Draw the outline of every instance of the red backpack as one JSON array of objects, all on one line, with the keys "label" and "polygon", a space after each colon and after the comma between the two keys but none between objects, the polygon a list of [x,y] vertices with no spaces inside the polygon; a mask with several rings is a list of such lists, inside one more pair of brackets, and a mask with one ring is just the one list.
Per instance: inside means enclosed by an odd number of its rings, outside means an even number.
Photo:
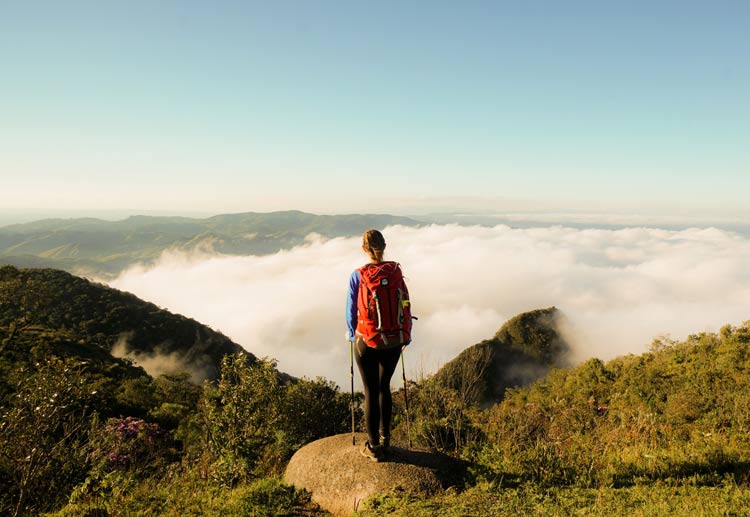
[{"label": "red backpack", "polygon": [[357,323],[356,334],[362,338],[367,346],[379,349],[390,348],[409,344],[411,337],[412,318],[408,290],[399,264],[395,262],[384,262],[375,264],[368,264],[359,269],[360,275],[360,285],[357,306]]}]

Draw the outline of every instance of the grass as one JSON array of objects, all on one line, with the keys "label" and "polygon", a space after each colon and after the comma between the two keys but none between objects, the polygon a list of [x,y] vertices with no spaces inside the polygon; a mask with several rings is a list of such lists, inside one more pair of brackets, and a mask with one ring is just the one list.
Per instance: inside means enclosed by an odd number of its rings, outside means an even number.
[{"label": "grass", "polygon": [[689,516],[694,517],[750,515],[750,488],[734,484],[730,481],[720,486],[702,486],[688,481],[674,484],[666,482],[622,488],[610,488],[590,489],[575,487],[544,487],[532,484],[526,484],[511,488],[493,484],[480,484],[462,493],[449,493],[427,500],[401,495],[384,496],[369,500],[356,515],[360,517],[371,517],[385,515],[424,517],[438,515],[450,517],[523,516],[619,516],[638,517]]},{"label": "grass", "polygon": [[[220,488],[204,480],[182,477],[175,479],[158,481],[151,479],[131,484],[128,490],[114,497],[110,494],[100,497],[90,497],[72,502],[58,512],[47,514],[47,517],[141,516],[196,517],[211,515],[220,515],[224,517],[321,516],[330,515],[310,501],[310,495],[285,484],[277,478],[264,478],[232,488]],[[128,480],[121,480],[126,486]]]},{"label": "grass", "polygon": [[[509,487],[507,483],[481,483],[462,492],[450,491],[429,499],[420,498],[401,493],[379,496],[366,501],[355,515],[359,517],[392,516],[415,517],[430,517],[437,515],[448,517],[527,516],[615,516],[642,517],[684,516],[697,517],[750,515],[750,487],[736,484],[730,476],[716,485],[706,486],[704,478],[698,476],[683,480],[668,480],[620,488],[589,488],[556,486],[546,487],[531,482]],[[91,499],[85,504],[72,504],[46,517],[121,516],[189,516],[220,515],[230,517],[252,516],[256,517],[295,516],[321,517],[330,515],[311,502],[309,494],[295,490],[275,478],[265,478],[230,489],[220,489],[202,480],[181,478],[167,483],[157,483],[151,480],[137,484],[113,504],[101,505]]]}]

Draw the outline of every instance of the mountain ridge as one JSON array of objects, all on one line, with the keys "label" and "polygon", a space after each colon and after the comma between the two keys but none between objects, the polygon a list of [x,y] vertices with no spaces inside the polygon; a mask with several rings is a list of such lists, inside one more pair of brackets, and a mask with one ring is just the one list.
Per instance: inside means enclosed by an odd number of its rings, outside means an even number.
[{"label": "mountain ridge", "polygon": [[309,234],[316,233],[328,238],[355,236],[372,227],[378,228],[390,225],[420,226],[423,222],[405,217],[375,214],[319,215],[294,210],[263,213],[251,212],[217,215],[202,219],[176,216],[132,216],[115,222],[94,218],[48,219],[0,227],[0,264],[6,263],[20,267],[39,266],[63,269],[72,273],[101,278],[111,278],[136,263],[151,263],[158,259],[162,252],[169,249],[193,250],[197,247],[205,247],[219,253],[233,255],[263,255],[270,254],[302,244]]},{"label": "mountain ridge", "polygon": [[441,367],[434,375],[434,381],[443,387],[457,391],[468,404],[483,407],[502,401],[506,388],[525,386],[547,374],[552,367],[569,366],[567,357],[570,347],[558,329],[563,316],[561,311],[554,306],[521,313],[506,321],[492,338],[484,340],[467,348]]},{"label": "mountain ridge", "polygon": [[[1,266],[0,271],[0,328],[6,328],[11,340],[16,333],[32,331],[65,336],[70,343],[82,343],[92,349],[97,347],[108,354],[151,366],[145,370],[152,375],[168,371],[187,370],[196,382],[216,378],[221,358],[227,354],[245,354],[255,361],[255,356],[224,335],[197,321],[168,311],[128,293],[78,277],[64,271],[51,269],[18,269],[12,266]],[[160,360],[173,368],[157,369]]]}]

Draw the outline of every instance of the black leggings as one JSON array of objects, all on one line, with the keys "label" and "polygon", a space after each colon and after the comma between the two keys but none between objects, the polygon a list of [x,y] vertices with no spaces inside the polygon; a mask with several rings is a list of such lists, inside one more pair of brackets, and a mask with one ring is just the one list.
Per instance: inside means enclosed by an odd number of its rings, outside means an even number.
[{"label": "black leggings", "polygon": [[[379,350],[367,346],[361,339],[357,338],[354,343],[356,360],[362,379],[364,388],[366,427],[370,446],[380,445],[380,436],[389,437],[392,411],[392,400],[390,386],[390,381],[398,363],[401,351],[400,347]],[[377,402],[373,403],[373,396],[378,396]]]}]

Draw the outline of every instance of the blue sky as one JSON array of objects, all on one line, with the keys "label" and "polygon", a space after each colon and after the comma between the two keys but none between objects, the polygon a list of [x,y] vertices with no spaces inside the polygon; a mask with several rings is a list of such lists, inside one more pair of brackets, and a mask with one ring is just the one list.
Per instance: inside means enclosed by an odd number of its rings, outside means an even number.
[{"label": "blue sky", "polygon": [[653,211],[749,216],[744,201],[750,185],[750,30],[750,4],[742,1],[514,2],[192,1],[70,2],[0,1],[0,173],[2,180],[0,211],[134,210],[212,213],[297,208],[321,212],[443,207],[467,208]]}]

